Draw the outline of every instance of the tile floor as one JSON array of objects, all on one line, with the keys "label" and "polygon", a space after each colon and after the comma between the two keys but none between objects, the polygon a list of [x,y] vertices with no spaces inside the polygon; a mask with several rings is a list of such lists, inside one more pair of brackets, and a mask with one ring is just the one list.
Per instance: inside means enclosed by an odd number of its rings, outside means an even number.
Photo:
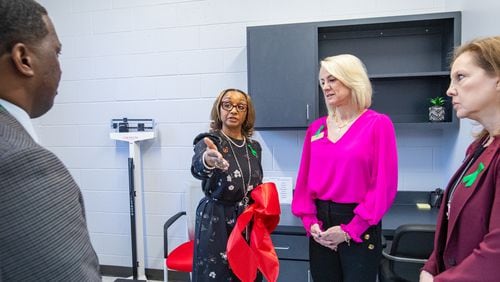
[{"label": "tile floor", "polygon": [[[107,276],[103,276],[102,278],[102,282],[113,282],[117,279],[121,277],[113,277]],[[159,282],[161,281],[155,280],[146,280],[149,282]]]}]

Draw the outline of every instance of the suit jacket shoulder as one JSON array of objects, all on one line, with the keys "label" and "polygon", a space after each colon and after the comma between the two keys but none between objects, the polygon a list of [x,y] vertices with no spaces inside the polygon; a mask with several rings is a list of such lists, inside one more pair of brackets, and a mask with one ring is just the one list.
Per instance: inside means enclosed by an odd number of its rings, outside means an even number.
[{"label": "suit jacket shoulder", "polygon": [[99,267],[97,256],[91,244],[84,213],[83,198],[79,188],[64,165],[54,154],[37,144],[14,118],[4,110],[0,109],[0,219],[0,263],[0,280],[11,281],[100,281]]}]

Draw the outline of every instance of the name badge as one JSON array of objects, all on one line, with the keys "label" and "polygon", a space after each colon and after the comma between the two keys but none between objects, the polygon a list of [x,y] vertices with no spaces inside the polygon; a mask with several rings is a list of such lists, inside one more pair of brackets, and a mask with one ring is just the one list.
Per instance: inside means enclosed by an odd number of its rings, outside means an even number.
[{"label": "name badge", "polygon": [[321,125],[319,129],[316,132],[311,138],[311,142],[315,141],[324,137],[324,132],[321,131],[324,129],[324,125]]},{"label": "name badge", "polygon": [[311,138],[311,142],[315,141],[324,137],[324,132],[320,132],[322,133],[319,133],[315,135],[314,134]]}]

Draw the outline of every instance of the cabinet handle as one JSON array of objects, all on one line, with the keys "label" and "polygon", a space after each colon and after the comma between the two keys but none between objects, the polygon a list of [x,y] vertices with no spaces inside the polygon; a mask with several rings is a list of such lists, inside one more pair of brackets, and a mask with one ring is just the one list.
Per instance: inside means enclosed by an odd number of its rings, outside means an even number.
[{"label": "cabinet handle", "polygon": [[311,282],[311,272],[309,268],[307,273],[309,274],[307,274],[308,278],[308,282]]},{"label": "cabinet handle", "polygon": [[291,248],[289,246],[283,247],[275,246],[275,250],[288,250]]},{"label": "cabinet handle", "polygon": [[306,120],[309,120],[310,119],[310,115],[309,104],[306,104]]}]

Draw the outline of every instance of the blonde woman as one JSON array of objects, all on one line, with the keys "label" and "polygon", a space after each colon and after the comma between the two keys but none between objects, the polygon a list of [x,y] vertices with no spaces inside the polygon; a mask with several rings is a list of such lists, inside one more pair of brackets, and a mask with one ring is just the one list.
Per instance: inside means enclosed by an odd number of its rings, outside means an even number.
[{"label": "blonde woman", "polygon": [[292,205],[292,212],[302,219],[305,230],[310,237],[309,252],[311,273],[315,282],[350,281],[376,281],[378,265],[381,257],[381,219],[392,203],[397,189],[397,157],[395,133],[392,122],[387,116],[368,109],[371,104],[372,89],[363,63],[355,56],[346,54],[326,58],[320,62],[319,81],[329,114],[314,121],[307,130],[303,145],[302,158],[298,174]]}]

